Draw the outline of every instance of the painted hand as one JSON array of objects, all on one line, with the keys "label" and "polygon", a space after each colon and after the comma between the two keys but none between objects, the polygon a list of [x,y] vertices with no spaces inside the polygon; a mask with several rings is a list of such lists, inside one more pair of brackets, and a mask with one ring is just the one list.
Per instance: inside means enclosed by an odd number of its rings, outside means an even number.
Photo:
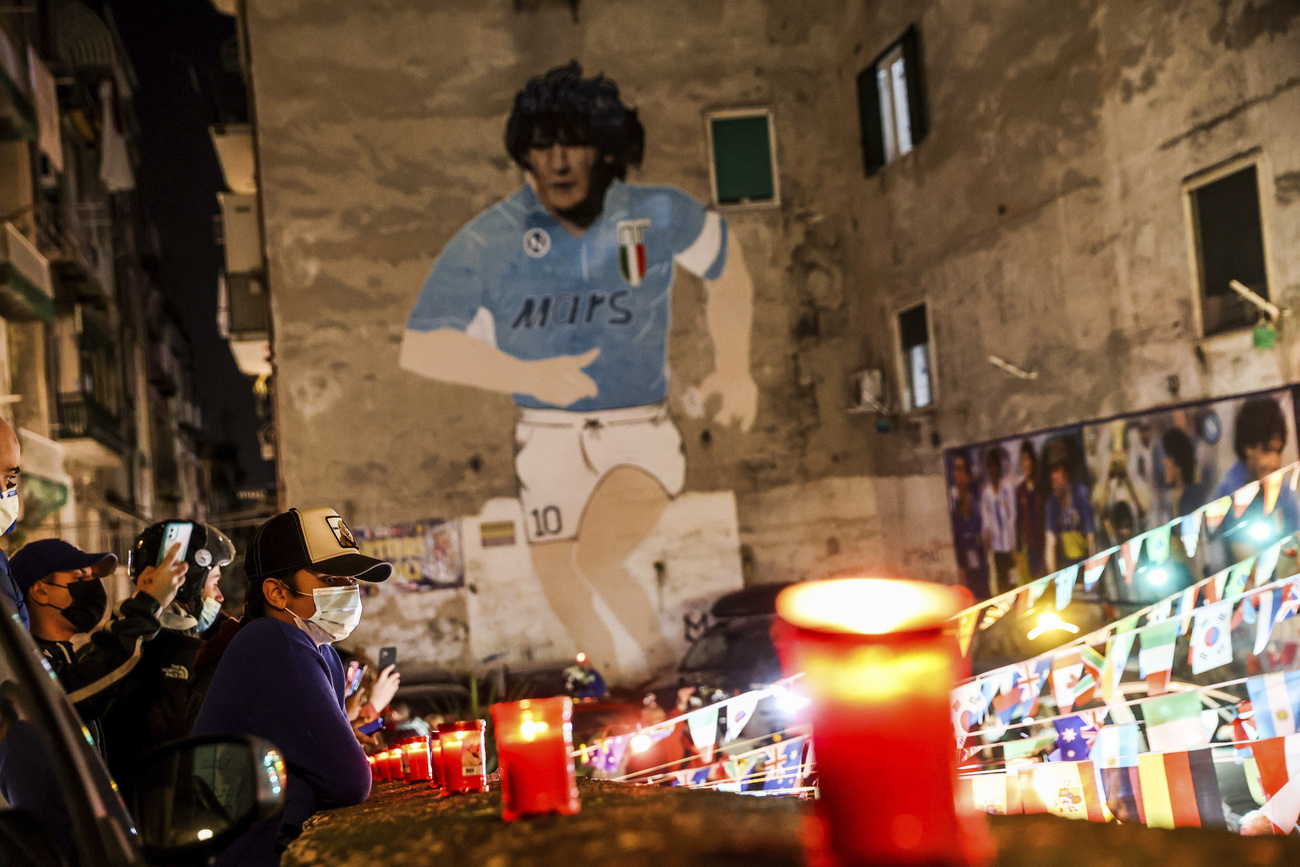
[{"label": "painted hand", "polygon": [[725,374],[716,370],[704,378],[699,387],[702,397],[706,403],[711,395],[717,395],[722,401],[715,418],[724,424],[736,424],[742,432],[750,430],[756,417],[758,397],[758,388],[753,378],[747,371],[740,374]]},{"label": "painted hand", "polygon": [[531,381],[526,388],[520,390],[544,402],[565,408],[581,399],[597,396],[599,390],[595,381],[584,372],[585,368],[595,361],[600,354],[600,348],[594,348],[580,355],[564,355],[527,363]]}]

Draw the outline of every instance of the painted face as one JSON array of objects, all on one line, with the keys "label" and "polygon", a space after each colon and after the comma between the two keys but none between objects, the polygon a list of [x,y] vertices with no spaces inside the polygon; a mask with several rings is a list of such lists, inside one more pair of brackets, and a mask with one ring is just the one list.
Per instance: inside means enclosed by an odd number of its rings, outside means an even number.
[{"label": "painted face", "polygon": [[1283,439],[1275,437],[1266,445],[1246,446],[1244,450],[1246,467],[1252,480],[1259,480],[1264,476],[1279,469],[1281,465],[1281,453],[1284,446]]},{"label": "painted face", "polygon": [[1050,478],[1053,490],[1058,495],[1065,493],[1068,487],[1068,480],[1066,471],[1064,467],[1058,466],[1051,470]]},{"label": "painted face", "polygon": [[597,149],[589,145],[575,145],[553,142],[536,144],[529,149],[528,162],[539,202],[553,215],[559,215],[579,207],[587,200],[591,188],[592,170],[597,160]]},{"label": "painted face", "polygon": [[1181,471],[1177,463],[1166,454],[1162,459],[1165,477],[1167,484],[1174,486],[1182,484],[1183,480],[1181,476]]},{"label": "painted face", "polygon": [[959,490],[964,490],[969,484],[970,479],[968,470],[964,460],[960,460],[954,461],[952,471],[954,483]]}]

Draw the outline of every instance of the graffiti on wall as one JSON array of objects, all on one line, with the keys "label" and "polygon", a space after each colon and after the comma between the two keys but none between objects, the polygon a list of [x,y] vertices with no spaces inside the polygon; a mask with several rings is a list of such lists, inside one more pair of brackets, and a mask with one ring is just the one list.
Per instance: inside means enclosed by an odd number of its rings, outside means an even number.
[{"label": "graffiti on wall", "polygon": [[[1195,510],[1297,458],[1295,395],[1290,388],[1186,404],[946,450],[945,465],[954,547],[962,580],[979,598],[994,595],[1050,573]],[[1282,528],[1300,528],[1300,509],[1293,491],[1283,491],[1275,517]]]},{"label": "graffiti on wall", "polygon": [[507,149],[527,180],[513,195],[473,219],[444,247],[422,287],[406,324],[400,358],[402,368],[432,379],[512,395],[517,406],[515,463],[526,540],[550,605],[575,641],[598,663],[613,659],[615,638],[597,612],[598,599],[643,649],[664,639],[648,593],[623,567],[628,556],[649,534],[667,504],[685,488],[686,468],[682,438],[667,408],[669,319],[677,266],[704,280],[714,366],[698,387],[705,399],[717,397],[717,420],[747,430],[754,420],[758,394],[748,363],[753,289],[743,255],[722,216],[676,188],[626,183],[627,174],[642,161],[645,133],[637,112],[625,103],[615,82],[603,76],[585,77],[577,61],[533,78],[517,93],[505,130]]}]

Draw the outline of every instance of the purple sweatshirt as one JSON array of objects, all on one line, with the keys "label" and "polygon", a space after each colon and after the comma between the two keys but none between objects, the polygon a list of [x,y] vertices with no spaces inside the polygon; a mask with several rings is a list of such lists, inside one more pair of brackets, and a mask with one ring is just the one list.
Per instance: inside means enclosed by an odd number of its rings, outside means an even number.
[{"label": "purple sweatshirt", "polygon": [[316,811],[361,803],[370,795],[371,775],[368,763],[344,710],[344,673],[340,657],[330,644],[319,647],[296,626],[263,616],[247,623],[232,640],[217,668],[195,723],[194,735],[243,734],[264,738],[276,746],[288,766],[284,808],[278,816],[242,836],[220,854],[217,865],[277,865],[283,848],[301,833],[302,822]]}]

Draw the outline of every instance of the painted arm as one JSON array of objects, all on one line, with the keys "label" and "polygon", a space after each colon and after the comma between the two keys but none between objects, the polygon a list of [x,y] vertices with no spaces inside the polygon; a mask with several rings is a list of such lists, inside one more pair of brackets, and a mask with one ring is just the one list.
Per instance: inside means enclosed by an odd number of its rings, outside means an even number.
[{"label": "painted arm", "polygon": [[750,347],[753,313],[753,283],[745,262],[743,250],[733,235],[730,242],[731,247],[721,274],[714,280],[705,280],[707,293],[706,321],[714,349],[714,369],[700,384],[701,396],[707,401],[711,395],[718,395],[722,402],[716,417],[725,424],[737,424],[743,432],[752,427],[757,411],[758,389],[750,371]]},{"label": "painted arm", "polygon": [[533,361],[521,360],[461,331],[446,328],[425,332],[409,329],[404,332],[399,358],[401,368],[435,380],[509,394],[525,394],[559,407],[565,407],[581,399],[598,395],[598,385],[583,370],[600,355],[599,347],[578,355],[564,355]]}]

